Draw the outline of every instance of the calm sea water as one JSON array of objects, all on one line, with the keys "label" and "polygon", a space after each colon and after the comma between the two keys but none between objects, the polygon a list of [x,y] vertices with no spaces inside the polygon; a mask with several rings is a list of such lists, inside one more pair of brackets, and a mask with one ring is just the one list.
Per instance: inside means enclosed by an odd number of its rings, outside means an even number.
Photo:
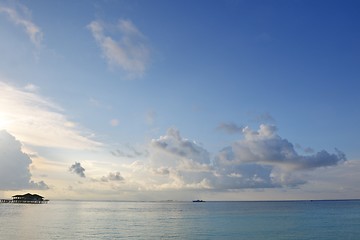
[{"label": "calm sea water", "polygon": [[0,240],[15,239],[39,240],[60,239],[216,239],[273,240],[289,239],[314,240],[349,239],[356,240],[360,239],[360,201],[327,201],[261,202],[207,202],[203,203],[181,202],[88,202],[66,201],[53,201],[48,204],[39,205],[21,204],[0,204]]}]

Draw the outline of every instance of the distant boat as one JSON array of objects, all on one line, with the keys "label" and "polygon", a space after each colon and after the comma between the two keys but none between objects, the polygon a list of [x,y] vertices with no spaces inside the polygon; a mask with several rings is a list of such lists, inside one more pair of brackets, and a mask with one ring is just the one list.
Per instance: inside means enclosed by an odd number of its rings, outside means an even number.
[{"label": "distant boat", "polygon": [[206,202],[203,200],[194,200],[191,202]]}]

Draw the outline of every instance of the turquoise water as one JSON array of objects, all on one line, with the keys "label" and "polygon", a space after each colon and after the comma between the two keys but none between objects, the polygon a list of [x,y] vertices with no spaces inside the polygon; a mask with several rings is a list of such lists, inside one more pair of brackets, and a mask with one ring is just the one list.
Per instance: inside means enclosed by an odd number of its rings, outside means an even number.
[{"label": "turquoise water", "polygon": [[356,240],[360,239],[360,201],[325,201],[261,202],[207,202],[203,203],[181,202],[99,202],[53,201],[48,204],[37,205],[15,204],[0,204],[0,239],[35,239],[39,240],[60,239],[223,239],[266,240],[297,239],[301,240],[314,239],[340,239],[344,240],[351,239]]}]

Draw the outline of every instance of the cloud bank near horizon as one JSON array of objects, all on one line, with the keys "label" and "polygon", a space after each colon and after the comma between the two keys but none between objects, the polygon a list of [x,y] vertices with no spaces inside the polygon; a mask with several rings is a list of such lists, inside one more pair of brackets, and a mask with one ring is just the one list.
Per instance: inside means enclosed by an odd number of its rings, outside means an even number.
[{"label": "cloud bank near horizon", "polygon": [[[253,130],[248,127],[240,127],[232,123],[219,125],[218,129],[230,134],[237,133],[240,139],[225,147],[217,153],[211,153],[198,142],[182,137],[179,130],[170,127],[165,134],[149,141],[145,149],[138,150],[128,145],[126,151],[118,150],[109,152],[120,161],[125,158],[130,164],[123,163],[114,173],[113,169],[107,169],[108,175],[92,176],[85,178],[85,168],[78,162],[72,165],[69,170],[89,182],[93,179],[100,179],[97,183],[111,184],[112,189],[121,190],[125,189],[150,190],[158,191],[162,190],[197,189],[220,190],[298,187],[307,183],[306,173],[316,169],[327,167],[336,166],[347,160],[345,154],[338,150],[333,153],[323,150],[316,153],[312,151],[305,155],[299,154],[292,143],[278,135],[276,125],[261,124],[258,130]],[[82,136],[76,125],[69,121],[60,107],[37,93],[38,88],[30,84],[23,89],[17,89],[3,82],[0,82],[0,89],[2,93],[0,100],[0,123],[1,127],[6,129],[23,143],[31,145],[79,150],[91,149],[101,144]],[[24,178],[19,186],[46,188],[46,183],[33,183],[29,180],[31,175],[28,169]],[[21,158],[28,166],[31,162],[30,158]],[[9,185],[4,183],[4,189]],[[15,159],[20,159],[18,155]]]},{"label": "cloud bank near horizon", "polygon": [[33,189],[44,190],[49,189],[48,185],[43,181],[38,182],[34,182],[31,178],[31,174],[28,167],[32,164],[31,158],[21,150],[21,143],[5,130],[1,130],[0,133],[0,190],[18,190]]},{"label": "cloud bank near horizon", "polygon": [[[97,191],[106,186],[113,192],[165,191],[182,190],[200,190],[223,191],[246,189],[286,188],[296,188],[308,183],[307,176],[311,171],[341,164],[346,161],[345,154],[339,151],[333,154],[323,150],[311,155],[301,155],[297,153],[291,143],[278,135],[276,127],[269,125],[260,125],[259,129],[255,130],[245,127],[243,131],[243,139],[234,142],[217,153],[213,156],[200,144],[195,141],[183,138],[178,130],[171,128],[164,135],[150,141],[147,150],[149,155],[139,155],[139,159],[132,156],[128,159],[133,161],[129,164],[123,164],[121,170],[124,174],[120,174],[120,171],[111,171],[101,177],[91,176],[85,176],[85,169],[80,162],[76,162],[69,167],[69,171],[77,175],[83,179],[82,188],[90,187],[92,192]],[[32,181],[29,167],[31,160],[28,156],[20,151],[21,143],[5,131],[1,132],[2,140],[0,144],[1,153],[7,161],[2,160],[3,167],[1,176],[5,178],[0,187],[4,190],[17,189],[49,189],[43,181],[37,183]],[[78,187],[74,181],[73,191]],[[23,178],[13,177],[20,174]],[[10,172],[17,174],[8,176]],[[93,169],[95,164],[90,164]],[[122,158],[128,158],[123,154]],[[13,147],[9,148],[10,143]]]},{"label": "cloud bank near horizon", "polygon": [[166,134],[150,142],[147,150],[149,154],[148,159],[135,161],[127,167],[133,172],[126,179],[131,179],[139,185],[141,189],[153,189],[160,190],[183,189],[233,190],[240,189],[279,188],[294,188],[308,183],[307,173],[317,169],[339,165],[347,160],[345,154],[338,150],[332,154],[324,150],[308,155],[302,155],[297,153],[292,143],[278,135],[276,126],[261,124],[258,130],[252,130],[248,127],[244,127],[242,131],[243,139],[234,142],[211,157],[208,151],[199,143],[182,137],[177,129],[170,128]]}]

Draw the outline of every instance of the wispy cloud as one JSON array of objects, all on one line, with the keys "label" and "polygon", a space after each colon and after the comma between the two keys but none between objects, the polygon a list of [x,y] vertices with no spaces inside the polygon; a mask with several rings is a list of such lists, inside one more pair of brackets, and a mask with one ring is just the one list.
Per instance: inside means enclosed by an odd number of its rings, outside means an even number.
[{"label": "wispy cloud", "polygon": [[27,84],[24,88],[26,90],[31,92],[35,92],[39,90],[39,87],[33,84],[29,84],[31,83]]},{"label": "wispy cloud", "polygon": [[217,129],[225,132],[231,134],[238,133],[242,133],[242,132],[244,128],[244,127],[236,125],[238,124],[232,123],[221,123],[217,128]]},{"label": "wispy cloud", "polygon": [[43,33],[40,28],[40,27],[35,24],[32,20],[30,10],[26,7],[25,6],[20,4],[16,4],[16,7],[8,7],[1,5],[0,6],[0,13],[6,14],[10,20],[12,22],[16,25],[22,27],[30,39],[33,44],[38,48],[40,48],[42,43],[43,37]]},{"label": "wispy cloud", "polygon": [[268,113],[264,113],[262,114],[261,114],[254,116],[254,120],[261,123],[267,122],[268,123],[274,123],[275,121],[275,119]]},{"label": "wispy cloud", "polygon": [[153,110],[150,110],[146,113],[145,120],[148,125],[153,125],[155,122],[157,117],[157,113]]},{"label": "wispy cloud", "polygon": [[22,142],[30,145],[52,147],[76,149],[90,149],[101,145],[100,143],[90,139],[90,134],[80,128],[65,115],[63,109],[51,101],[35,92],[27,90],[29,85],[24,89],[16,88],[6,83],[0,81],[0,90],[1,94],[0,101],[0,127],[7,130],[18,138]]},{"label": "wispy cloud", "polygon": [[106,25],[100,21],[93,21],[87,26],[97,43],[100,47],[105,58],[110,66],[114,66],[119,67],[127,74],[127,78],[134,79],[143,76],[147,67],[149,60],[150,51],[146,44],[145,37],[130,20],[125,20],[121,19],[115,28],[117,33],[119,34],[119,40],[107,34]]},{"label": "wispy cloud", "polygon": [[125,150],[122,150],[118,149],[114,151],[111,151],[111,154],[116,157],[129,158],[134,158],[142,156],[147,156],[147,151],[142,152],[137,150],[137,149],[129,144],[126,144],[125,147],[126,147]]}]

